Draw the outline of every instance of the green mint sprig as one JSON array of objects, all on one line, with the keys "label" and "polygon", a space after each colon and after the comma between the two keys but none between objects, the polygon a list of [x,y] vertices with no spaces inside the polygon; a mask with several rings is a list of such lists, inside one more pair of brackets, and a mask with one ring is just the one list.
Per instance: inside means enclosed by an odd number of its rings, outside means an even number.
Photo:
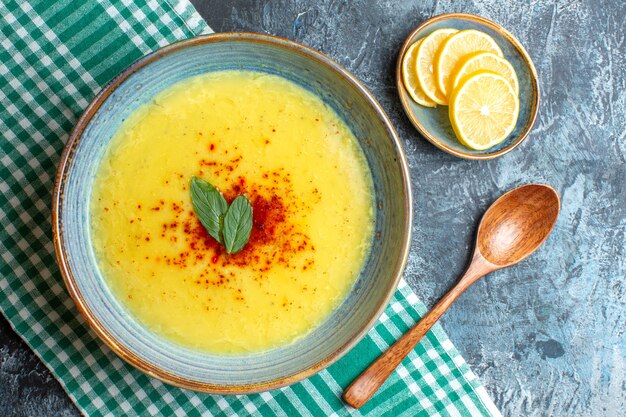
[{"label": "green mint sprig", "polygon": [[216,241],[225,246],[227,253],[232,254],[239,252],[249,240],[251,232],[253,215],[251,204],[246,196],[240,194],[229,206],[222,194],[210,183],[194,176],[191,181],[190,189],[193,208],[200,222],[207,231]]}]

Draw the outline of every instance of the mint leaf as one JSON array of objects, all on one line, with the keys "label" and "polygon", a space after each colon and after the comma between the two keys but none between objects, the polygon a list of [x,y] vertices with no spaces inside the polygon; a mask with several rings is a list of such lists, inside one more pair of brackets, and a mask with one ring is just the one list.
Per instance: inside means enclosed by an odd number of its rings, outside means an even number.
[{"label": "mint leaf", "polygon": [[196,177],[192,177],[190,188],[193,207],[198,219],[210,235],[221,244],[225,243],[221,231],[225,215],[228,209],[228,205],[222,194],[211,184],[203,180]]},{"label": "mint leaf", "polygon": [[252,226],[252,208],[248,199],[244,196],[240,195],[232,202],[224,218],[223,227],[223,231],[224,243],[229,254],[236,253],[242,249],[248,241],[250,237]]}]

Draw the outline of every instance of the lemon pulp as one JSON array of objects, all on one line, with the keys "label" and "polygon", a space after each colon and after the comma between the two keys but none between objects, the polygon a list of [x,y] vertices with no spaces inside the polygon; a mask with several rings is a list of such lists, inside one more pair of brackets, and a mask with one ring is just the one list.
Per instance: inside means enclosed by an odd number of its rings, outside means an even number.
[{"label": "lemon pulp", "polygon": [[403,83],[412,99],[419,104],[428,107],[436,107],[437,103],[431,100],[424,92],[419,82],[416,65],[417,53],[418,48],[422,41],[421,39],[420,39],[409,47],[403,58],[402,67],[402,71]]},{"label": "lemon pulp", "polygon": [[490,36],[483,32],[471,29],[461,31],[456,33],[444,40],[436,55],[434,63],[434,70],[437,86],[447,98],[452,92],[451,78],[461,60],[469,54],[480,51],[491,52],[502,58],[503,54],[498,44]]},{"label": "lemon pulp", "polygon": [[438,86],[435,71],[435,58],[440,48],[444,41],[454,34],[458,32],[456,29],[448,28],[443,28],[434,31],[424,38],[418,49],[416,63],[418,75],[418,79],[422,88],[427,96],[436,103],[442,105],[448,105],[448,100],[447,96]]},{"label": "lemon pulp", "polygon": [[519,111],[519,100],[516,93],[504,77],[489,71],[479,71],[467,79],[456,88],[451,97],[449,111],[451,123],[457,137],[463,144],[473,149],[482,150],[490,148],[503,141],[513,130],[517,122]]},{"label": "lemon pulp", "polygon": [[468,55],[458,64],[458,68],[452,76],[452,90],[454,90],[464,78],[482,70],[488,70],[503,76],[513,88],[516,94],[519,94],[519,84],[515,70],[507,60],[489,52],[477,52]]}]

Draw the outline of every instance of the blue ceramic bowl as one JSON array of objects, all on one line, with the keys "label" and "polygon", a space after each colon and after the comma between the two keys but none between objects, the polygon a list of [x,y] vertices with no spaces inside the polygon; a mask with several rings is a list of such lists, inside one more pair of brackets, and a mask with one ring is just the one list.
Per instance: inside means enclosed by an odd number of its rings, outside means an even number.
[{"label": "blue ceramic bowl", "polygon": [[[57,257],[67,286],[80,311],[102,340],[128,362],[150,375],[172,384],[199,391],[226,394],[260,392],[296,382],[317,372],[337,360],[358,342],[373,325],[388,303],[396,288],[407,259],[412,221],[412,201],[408,167],[398,137],[381,107],[363,85],[344,69],[325,56],[306,47],[287,40],[258,34],[230,33],[194,38],[170,45],[139,60],[111,82],[91,103],[73,131],[63,154],[56,181],[53,205],[53,228]],[[133,111],[173,84],[195,75],[227,69],[242,69],[277,74],[303,86],[318,95],[342,117],[357,137],[366,156],[374,181],[376,204],[376,232],[370,256],[348,296],[319,327],[303,338],[290,345],[259,353],[243,355],[214,355],[184,348],[161,338],[144,328],[111,293],[100,271],[93,251],[90,226],[90,198],[95,173],[114,133]]]},{"label": "blue ceramic bowl", "polygon": [[[424,137],[439,148],[453,155],[467,159],[491,159],[504,155],[518,146],[529,134],[538,115],[540,95],[537,72],[529,55],[522,45],[514,36],[499,25],[485,18],[469,14],[453,13],[436,16],[419,25],[407,38],[399,54],[396,70],[396,82],[400,98],[405,111],[413,124]],[[401,62],[406,50],[415,42],[440,28],[452,28],[460,30],[475,29],[489,34],[500,46],[506,59],[512,64],[518,76],[520,89],[520,112],[516,126],[510,135],[501,143],[487,150],[480,151],[469,148],[460,143],[456,137],[449,120],[448,106],[440,106],[429,108],[419,105],[412,100],[403,84]]]}]

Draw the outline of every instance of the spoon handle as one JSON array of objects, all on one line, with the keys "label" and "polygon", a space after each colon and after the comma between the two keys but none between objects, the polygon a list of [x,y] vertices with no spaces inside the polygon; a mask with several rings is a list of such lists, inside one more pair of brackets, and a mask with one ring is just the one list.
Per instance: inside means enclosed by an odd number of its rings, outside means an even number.
[{"label": "spoon handle", "polygon": [[407,355],[433,326],[449,306],[458,296],[455,291],[456,287],[443,297],[432,310],[428,313],[412,328],[399,339],[385,352],[380,356],[362,373],[352,383],[345,391],[343,395],[344,401],[354,408],[359,408],[367,402],[386,380]]},{"label": "spoon handle", "polygon": [[399,339],[367,368],[364,372],[360,374],[344,392],[343,398],[346,403],[355,408],[359,408],[367,402],[386,380],[395,369],[459,296],[477,279],[490,271],[485,265],[482,258],[479,254],[475,254],[472,264],[458,282],[422,319]]}]

